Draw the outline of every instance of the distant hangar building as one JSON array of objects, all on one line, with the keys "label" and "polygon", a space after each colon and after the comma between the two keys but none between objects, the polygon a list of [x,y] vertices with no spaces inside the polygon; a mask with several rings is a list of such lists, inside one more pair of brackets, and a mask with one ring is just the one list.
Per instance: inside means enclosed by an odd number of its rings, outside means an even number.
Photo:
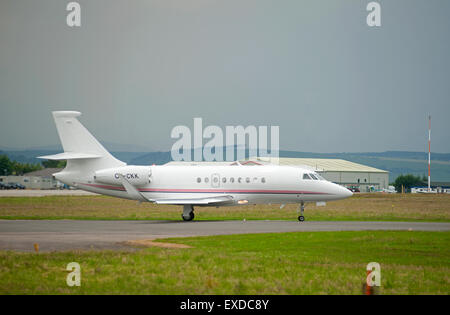
[{"label": "distant hangar building", "polygon": [[[368,166],[340,159],[303,158],[287,158],[279,157],[279,165],[306,167],[317,172],[328,180],[349,188],[357,188],[362,192],[378,191],[383,189],[387,189],[389,185],[389,172]],[[273,162],[271,158],[260,157],[256,158],[251,158],[250,160],[265,162]]]},{"label": "distant hangar building", "polygon": [[53,189],[58,188],[58,181],[53,178],[53,174],[61,171],[63,168],[44,168],[44,169],[27,173],[23,175],[18,175],[0,176],[0,182],[7,183],[18,183],[23,185],[27,189]]}]

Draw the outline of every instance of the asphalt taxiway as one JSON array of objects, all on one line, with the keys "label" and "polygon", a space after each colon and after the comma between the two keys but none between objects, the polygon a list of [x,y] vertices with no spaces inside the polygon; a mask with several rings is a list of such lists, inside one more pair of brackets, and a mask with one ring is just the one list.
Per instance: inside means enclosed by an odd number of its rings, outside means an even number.
[{"label": "asphalt taxiway", "polygon": [[151,240],[163,238],[254,233],[297,232],[306,231],[350,231],[373,230],[401,230],[424,231],[450,231],[450,223],[413,222],[319,221],[310,222],[286,221],[197,221],[190,222],[174,221],[92,221],[70,220],[0,220],[0,250],[34,251],[33,244],[38,243],[40,251],[60,251],[80,249],[117,249],[130,248],[123,243],[133,240]]}]

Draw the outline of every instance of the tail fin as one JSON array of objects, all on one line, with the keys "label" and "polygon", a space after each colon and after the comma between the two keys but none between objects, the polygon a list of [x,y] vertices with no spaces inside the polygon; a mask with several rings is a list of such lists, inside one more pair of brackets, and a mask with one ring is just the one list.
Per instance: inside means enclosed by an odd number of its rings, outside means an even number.
[{"label": "tail fin", "polygon": [[116,167],[126,165],[125,163],[118,160],[111,155],[76,118],[82,114],[80,112],[72,111],[54,111],[53,115],[64,153],[54,155],[38,157],[43,159],[58,160],[68,160],[68,167],[71,160],[82,160],[77,163],[73,163],[79,165],[82,161],[85,166],[87,160],[94,162],[89,164],[101,165],[102,168]]}]

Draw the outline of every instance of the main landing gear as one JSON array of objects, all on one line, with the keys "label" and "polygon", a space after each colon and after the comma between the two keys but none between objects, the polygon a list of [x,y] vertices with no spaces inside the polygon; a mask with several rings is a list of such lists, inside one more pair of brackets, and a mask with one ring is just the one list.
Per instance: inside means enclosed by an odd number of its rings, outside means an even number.
[{"label": "main landing gear", "polygon": [[298,210],[297,208],[297,213],[301,212],[300,213],[300,216],[298,216],[298,220],[301,222],[303,222],[305,219],[304,215],[303,217],[304,211],[305,206],[303,200],[300,204]]},{"label": "main landing gear", "polygon": [[183,210],[182,219],[185,221],[191,221],[193,220],[195,216],[194,215],[194,209],[192,205],[185,205],[183,206]]}]

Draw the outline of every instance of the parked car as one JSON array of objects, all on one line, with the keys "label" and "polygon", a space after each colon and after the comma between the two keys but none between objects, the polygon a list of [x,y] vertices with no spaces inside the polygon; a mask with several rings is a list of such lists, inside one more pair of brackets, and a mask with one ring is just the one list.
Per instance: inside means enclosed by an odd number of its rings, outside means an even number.
[{"label": "parked car", "polygon": [[382,190],[382,192],[389,193],[397,193],[396,189],[395,188],[395,187],[390,185],[386,190],[386,188]]},{"label": "parked car", "polygon": [[8,184],[10,188],[8,189],[25,189],[25,188],[22,184],[11,182],[8,183]]},{"label": "parked car", "polygon": [[27,188],[23,185],[19,183],[15,183],[18,190],[19,189],[24,189]]},{"label": "parked car", "polygon": [[359,188],[357,187],[350,186],[352,187],[347,187],[348,189],[354,193],[356,192],[360,192]]},{"label": "parked car", "polygon": [[11,188],[8,189],[17,189],[16,183],[10,182],[6,184]]},{"label": "parked car", "polygon": [[14,186],[11,185],[11,183],[1,183],[2,185],[2,189],[9,189],[7,190],[11,189],[14,189]]}]

